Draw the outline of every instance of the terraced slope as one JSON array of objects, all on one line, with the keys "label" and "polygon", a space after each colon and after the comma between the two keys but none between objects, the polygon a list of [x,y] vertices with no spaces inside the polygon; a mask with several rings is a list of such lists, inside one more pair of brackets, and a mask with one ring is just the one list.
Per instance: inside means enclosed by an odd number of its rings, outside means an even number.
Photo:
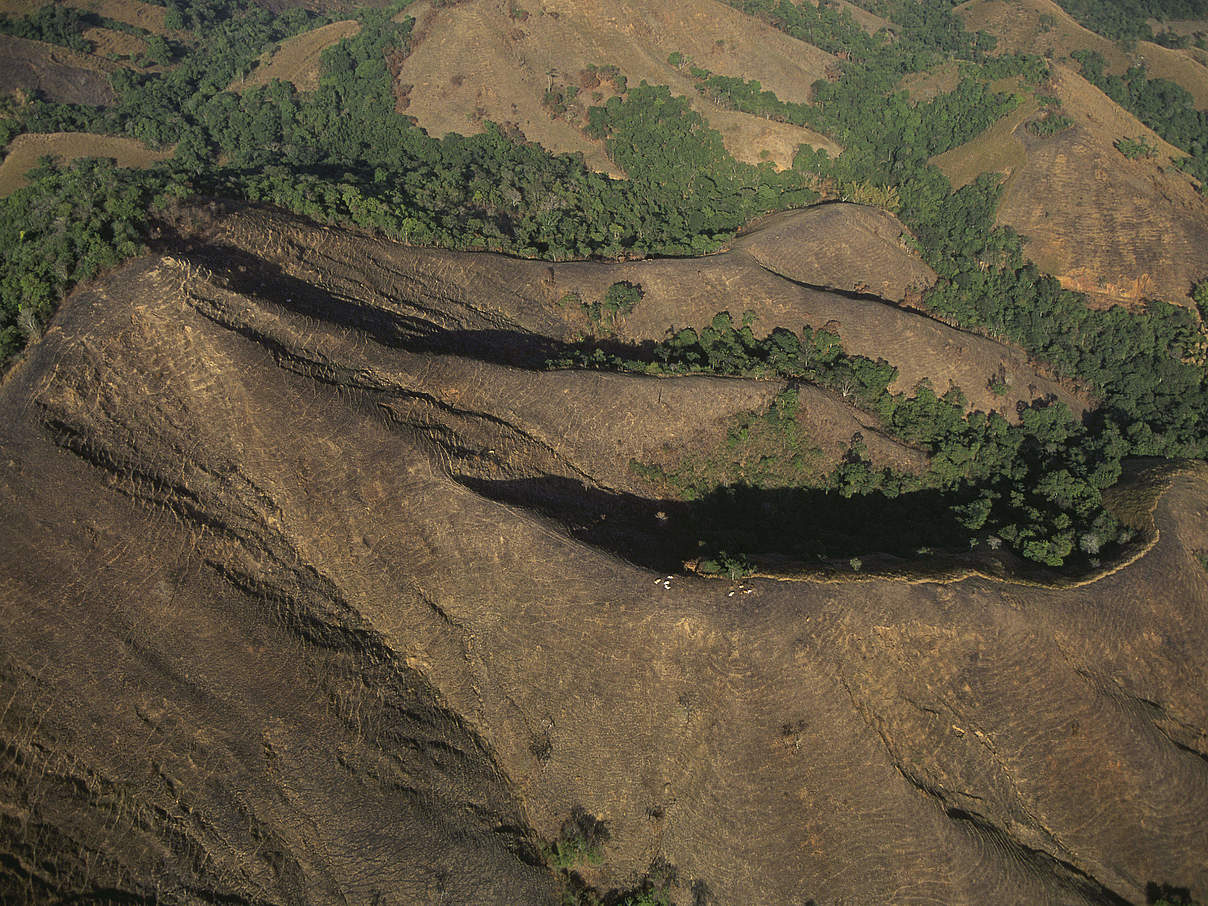
[{"label": "terraced slope", "polygon": [[[1083,587],[1056,589],[992,579],[747,582],[748,595],[719,580],[674,578],[621,556],[606,526],[641,507],[617,492],[606,450],[625,452],[657,430],[663,398],[708,420],[768,392],[761,384],[562,375],[536,377],[438,348],[444,331],[526,331],[543,309],[502,294],[487,308],[453,279],[443,297],[382,290],[374,281],[406,259],[365,241],[364,296],[338,268],[325,286],[272,264],[305,236],[280,228],[263,258],[205,244],[128,264],[67,302],[52,329],[0,385],[0,548],[3,795],[0,891],[8,903],[84,898],[283,903],[296,901],[554,903],[558,895],[536,852],[577,805],[603,818],[612,834],[593,882],[624,887],[658,858],[677,867],[676,898],[758,906],[801,901],[1086,904],[1140,900],[1150,879],[1208,890],[1199,832],[1208,818],[1208,576],[1195,555],[1208,549],[1208,477],[1195,468],[1147,478],[1157,535],[1132,563]],[[567,497],[595,501],[592,523],[558,503]],[[337,262],[350,241],[320,230],[329,259]],[[644,552],[658,550],[659,522],[650,518]]]}]

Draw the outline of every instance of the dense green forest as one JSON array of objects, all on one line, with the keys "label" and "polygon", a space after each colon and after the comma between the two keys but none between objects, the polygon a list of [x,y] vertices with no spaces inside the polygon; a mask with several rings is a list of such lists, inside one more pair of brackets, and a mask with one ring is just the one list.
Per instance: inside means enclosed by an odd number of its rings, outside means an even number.
[{"label": "dense green forest", "polygon": [[23,17],[16,17],[0,14],[0,34],[8,34],[23,38],[61,45],[82,52],[90,52],[93,46],[83,35],[84,29],[100,24],[99,18],[94,15],[71,7],[48,4]]},{"label": "dense green forest", "polygon": [[[1208,401],[1203,368],[1192,357],[1201,334],[1194,312],[1155,301],[1143,312],[1094,311],[1024,259],[1018,236],[992,225],[1000,186],[988,175],[955,192],[928,158],[973,138],[1019,103],[1019,93],[994,91],[990,83],[1011,76],[1023,91],[1036,91],[1048,75],[1045,61],[1029,56],[986,57],[993,40],[965,32],[948,5],[881,0],[868,6],[894,21],[896,35],[870,35],[834,6],[758,0],[732,4],[780,29],[848,57],[837,80],[816,82],[811,105],[784,103],[756,82],[713,74],[680,55],[672,56],[717,103],[811,127],[834,137],[846,150],[836,158],[804,148],[788,171],[736,162],[704,119],[664,86],[628,85],[619,71],[612,78],[619,95],[587,111],[586,127],[629,178],[616,181],[586,168],[580,155],[552,154],[491,124],[480,135],[432,138],[395,110],[387,56],[406,53],[412,23],[391,18],[408,4],[356,13],[362,30],[324,52],[319,90],[302,94],[281,81],[235,94],[225,87],[249,71],[266,47],[327,20],[305,9],[276,14],[244,2],[171,0],[168,17],[196,37],[166,73],[115,73],[116,104],[98,109],[33,100],[4,118],[4,141],[21,131],[88,130],[136,137],[153,146],[176,145],[172,161],[141,173],[93,163],[39,171],[30,186],[8,199],[0,239],[0,355],[9,357],[37,332],[70,286],[137,250],[155,205],[170,197],[218,195],[274,204],[324,222],[352,223],[407,242],[552,258],[698,254],[715,250],[754,215],[810,204],[819,185],[860,186],[886,200],[917,237],[923,256],[941,278],[923,304],[960,324],[1016,342],[1060,374],[1089,384],[1103,403],[1080,423],[1060,404],[1035,404],[1015,426],[999,415],[966,414],[963,396],[921,385],[909,396],[889,393],[893,368],[845,353],[838,337],[797,324],[761,339],[723,313],[703,331],[681,330],[644,356],[587,345],[553,366],[776,376],[832,389],[875,415],[886,432],[929,453],[931,466],[923,476],[874,469],[858,441],[832,475],[800,481],[823,494],[823,505],[882,512],[876,536],[836,537],[786,510],[798,552],[827,553],[900,547],[905,523],[934,525],[932,542],[954,549],[1005,542],[1026,558],[1052,565],[1093,560],[1127,537],[1102,506],[1102,491],[1117,479],[1126,455],[1205,456]],[[711,505],[718,525],[748,525],[734,514],[764,505],[742,483],[710,488],[680,476],[682,487]],[[955,56],[963,76],[953,90],[918,104],[897,87],[903,75],[931,68]],[[617,283],[614,295],[585,307],[602,332],[641,299],[641,288]],[[1156,111],[1165,90],[1140,74],[1119,81],[1132,103]],[[769,539],[738,535],[716,538],[716,550],[759,552]],[[1165,110],[1169,134],[1193,133],[1197,125]],[[782,400],[768,424],[782,433],[789,420]]]}]

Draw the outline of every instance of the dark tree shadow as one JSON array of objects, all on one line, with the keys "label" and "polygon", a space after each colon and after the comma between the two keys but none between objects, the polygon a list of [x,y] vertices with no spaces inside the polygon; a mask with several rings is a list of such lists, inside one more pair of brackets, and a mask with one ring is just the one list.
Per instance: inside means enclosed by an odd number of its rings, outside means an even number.
[{"label": "dark tree shadow", "polygon": [[967,536],[948,508],[952,500],[935,491],[920,491],[889,498],[879,492],[846,498],[833,491],[796,488],[763,489],[746,486],[723,487],[697,501],[662,500],[602,491],[562,477],[495,481],[462,476],[458,481],[485,497],[533,509],[561,523],[576,538],[612,552],[633,563],[662,572],[681,569],[684,562],[723,551],[744,554],[756,562],[815,564],[873,555],[915,559],[921,547],[948,553],[968,552]]}]

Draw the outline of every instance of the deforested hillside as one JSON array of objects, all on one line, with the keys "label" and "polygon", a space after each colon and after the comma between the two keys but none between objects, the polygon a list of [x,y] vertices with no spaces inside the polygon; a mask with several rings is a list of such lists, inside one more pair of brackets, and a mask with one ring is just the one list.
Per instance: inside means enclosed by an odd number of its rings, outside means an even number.
[{"label": "deforested hillside", "polygon": [[1151,76],[1173,80],[1191,93],[1198,108],[1208,107],[1208,51],[1196,47],[1168,48],[1150,41],[1136,41],[1135,49],[1126,51],[1117,43],[1082,26],[1053,0],[1024,0],[1020,3],[1001,0],[971,0],[957,7],[958,13],[971,30],[984,30],[998,38],[997,51],[1049,55],[1058,60],[1067,60],[1073,51],[1094,51],[1104,56],[1114,71],[1122,72],[1137,61],[1143,61]]},{"label": "deforested hillside", "polygon": [[[9,902],[35,902],[102,889],[114,896],[288,902],[304,894],[356,902],[556,902],[559,883],[538,855],[579,809],[608,830],[587,880],[601,889],[630,889],[643,876],[677,899],[772,905],[807,898],[889,903],[909,891],[954,903],[1138,901],[1149,878],[1204,885],[1196,832],[1208,807],[1202,631],[1208,579],[1195,554],[1208,546],[1197,511],[1208,492],[1196,468],[1137,478],[1141,520],[1152,506],[1157,540],[1122,570],[1066,591],[972,577],[962,581],[730,582],[664,574],[619,558],[605,523],[640,516],[639,499],[613,498],[591,473],[567,474],[577,442],[648,433],[576,376],[552,376],[565,390],[514,397],[506,368],[398,348],[369,327],[373,306],[254,293],[185,253],[136,261],[70,302],[49,334],[3,384],[4,624],[5,859],[0,882]],[[746,406],[695,379],[629,379],[686,406]],[[572,484],[600,496],[593,525],[565,502]],[[555,406],[570,446],[546,447],[538,431]]]},{"label": "deforested hillside", "polygon": [[236,90],[265,85],[276,79],[291,83],[300,91],[317,89],[320,70],[320,59],[322,51],[359,31],[359,24],[351,20],[342,20],[291,37],[282,42],[261,60],[248,76],[232,86]]},{"label": "deforested hillside", "polygon": [[7,95],[17,90],[28,93],[35,92],[65,103],[103,105],[111,102],[114,96],[107,80],[108,73],[116,69],[116,65],[104,59],[58,46],[7,35],[0,35],[0,90]]},{"label": "deforested hillside", "polygon": [[[323,283],[344,298],[391,299],[422,312],[452,301],[506,328],[508,322],[567,341],[601,326],[590,316],[590,304],[604,298],[612,285],[627,282],[641,287],[643,297],[612,329],[617,338],[634,343],[653,343],[682,328],[702,329],[722,310],[738,321],[752,312],[754,332],[765,336],[778,326],[829,328],[851,353],[888,362],[898,370],[891,387],[907,393],[925,378],[940,392],[959,386],[973,407],[1015,415],[1018,406],[1053,396],[1078,411],[1085,405],[1082,395],[1034,366],[1020,350],[890,304],[908,288],[917,293],[935,277],[900,241],[903,227],[889,215],[852,205],[834,205],[780,216],[740,237],[731,251],[698,259],[657,259],[620,263],[590,262],[546,263],[470,253],[451,253],[336,238],[295,220],[261,213],[235,216],[215,223],[215,237],[232,249],[258,249],[286,274]],[[840,272],[855,286],[831,288]],[[883,282],[881,299],[868,283]]]}]

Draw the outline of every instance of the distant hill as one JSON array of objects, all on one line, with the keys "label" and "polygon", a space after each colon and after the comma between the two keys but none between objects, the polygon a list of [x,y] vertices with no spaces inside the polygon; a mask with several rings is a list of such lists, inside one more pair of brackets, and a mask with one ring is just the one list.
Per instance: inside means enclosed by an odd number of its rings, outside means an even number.
[{"label": "distant hill", "polygon": [[1052,0],[969,0],[956,8],[969,29],[986,31],[998,38],[1000,51],[1049,55],[1058,60],[1064,60],[1075,50],[1094,50],[1106,57],[1113,71],[1122,72],[1133,62],[1143,61],[1152,77],[1169,79],[1182,85],[1192,94],[1199,108],[1208,108],[1208,52],[1199,48],[1170,49],[1149,41],[1136,42],[1135,50],[1125,52],[1118,43],[1084,28]]},{"label": "distant hill", "polygon": [[[1071,118],[1070,127],[1052,136],[1036,136],[1025,127],[1041,115],[1038,106],[1021,108],[1006,132],[996,125],[987,135],[937,157],[937,163],[957,186],[970,181],[978,172],[996,171],[1008,177],[996,221],[1015,229],[1024,237],[1027,254],[1065,285],[1085,293],[1099,305],[1132,304],[1153,297],[1189,305],[1192,285],[1208,275],[1208,211],[1191,178],[1175,169],[1170,162],[1184,155],[1066,66],[1054,64],[1052,84],[1043,89],[1060,100],[1060,115]],[[1115,147],[1117,140],[1143,136],[1157,149],[1155,158],[1127,161]]]},{"label": "distant hill", "polygon": [[114,94],[108,82],[108,74],[118,68],[116,64],[97,56],[78,52],[61,46],[0,34],[0,92],[7,94],[17,90],[42,93],[49,98],[67,103],[102,105],[113,102]]},{"label": "distant hill", "polygon": [[[809,130],[721,108],[699,96],[694,83],[666,61],[672,53],[680,52],[714,71],[754,78],[786,100],[808,101],[811,84],[836,62],[832,56],[752,20],[717,0],[694,0],[671,7],[648,0],[609,0],[600,4],[569,0],[525,4],[506,0],[478,0],[434,7],[422,0],[406,10],[417,19],[411,50],[396,72],[405,111],[433,134],[477,132],[485,120],[514,125],[529,139],[556,151],[580,151],[594,169],[617,172],[600,145],[582,134],[580,117],[575,113],[614,94],[614,85],[590,75],[588,66],[616,66],[630,83],[668,84],[676,94],[690,98],[738,159],[756,164],[766,159],[782,167],[789,165],[798,145],[805,143],[837,153],[836,142]],[[570,112],[557,114],[543,102],[547,91],[568,86],[580,92]]]}]

